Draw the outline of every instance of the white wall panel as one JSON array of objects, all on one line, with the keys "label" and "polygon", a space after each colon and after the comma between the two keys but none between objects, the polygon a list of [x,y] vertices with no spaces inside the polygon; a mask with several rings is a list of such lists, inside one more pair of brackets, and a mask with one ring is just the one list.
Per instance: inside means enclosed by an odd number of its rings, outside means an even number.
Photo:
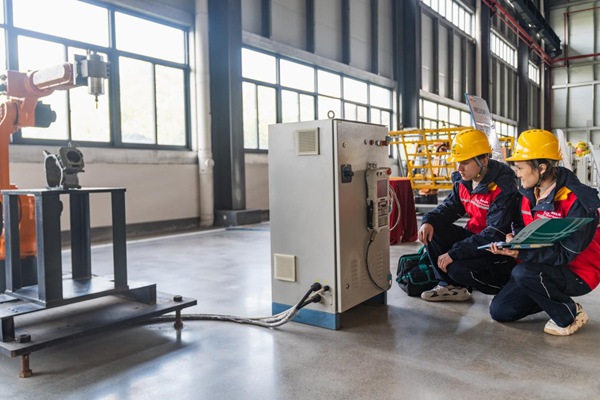
[{"label": "white wall panel", "polygon": [[438,64],[439,88],[438,94],[443,97],[448,97],[449,95],[447,90],[448,86],[448,45],[447,47],[448,39],[448,30],[444,27],[440,25],[438,32],[439,32],[438,41],[439,39]]},{"label": "white wall panel", "polygon": [[549,21],[550,25],[559,38],[562,44],[564,42],[564,17],[563,15],[564,9],[560,9],[550,13]]},{"label": "white wall panel", "polygon": [[264,189],[269,187],[268,182],[268,158],[267,154],[255,154],[247,153],[245,156],[246,180],[245,178],[246,190],[246,205],[248,209],[269,210],[269,191]]},{"label": "white wall panel", "polygon": [[371,70],[371,16],[370,1],[366,0],[351,0],[350,5],[350,65],[360,69],[367,70]]},{"label": "white wall panel", "polygon": [[[595,9],[593,10],[594,20],[593,31],[594,35],[592,36],[594,41],[594,49],[593,53],[597,53],[599,51],[600,37],[600,31],[598,28],[600,25],[600,11],[599,9]],[[597,7],[600,3],[596,2]]]},{"label": "white wall panel", "polygon": [[329,0],[325,1],[315,1],[315,54],[337,61],[342,61],[342,53],[341,46],[342,42],[341,21],[341,0]]},{"label": "white wall panel", "polygon": [[305,0],[272,0],[272,36],[273,40],[301,49],[306,49],[306,15]]},{"label": "white wall panel", "polygon": [[261,34],[261,25],[262,21],[261,12],[261,0],[241,0],[242,14],[242,30],[250,32],[257,34]]},{"label": "white wall panel", "polygon": [[588,121],[592,122],[593,114],[593,92],[591,84],[590,86],[574,87],[569,88],[568,105],[568,122],[570,127],[584,127],[588,125]]},{"label": "white wall panel", "polygon": [[[119,164],[91,163],[86,161],[85,172],[79,174],[79,183],[84,187],[125,187],[126,211],[126,220],[128,224],[182,219],[199,217],[199,205],[198,168],[197,164]],[[11,163],[11,179],[19,188],[24,189],[46,187],[43,162],[37,163]],[[90,218],[92,227],[111,226],[110,195],[90,195]],[[62,230],[69,230],[68,212],[63,212],[61,219]],[[86,149],[80,148],[84,155],[84,162]],[[68,210],[67,203],[63,209]]]},{"label": "white wall panel", "polygon": [[564,89],[557,89],[553,90],[552,109],[552,119],[551,123],[553,128],[563,127],[567,126],[566,114],[567,108],[567,89],[563,88]]},{"label": "white wall panel", "polygon": [[586,83],[590,84],[593,80],[593,69],[591,65],[587,65],[583,66],[574,66],[569,69],[569,83],[571,84]]},{"label": "white wall panel", "polygon": [[460,36],[453,34],[453,39],[454,53],[452,65],[453,71],[453,89],[452,98],[457,101],[461,101],[463,99],[464,93],[462,93],[464,89],[461,86],[461,81],[464,75],[462,65],[462,58],[458,56],[461,51],[461,40]]},{"label": "white wall panel", "polygon": [[[421,54],[422,84],[421,88],[425,91],[431,91],[433,83],[433,20],[428,16],[422,13],[421,24],[421,34],[422,32]],[[400,79],[404,79],[401,76]]]},{"label": "white wall panel", "polygon": [[378,33],[378,39],[379,49],[378,51],[379,57],[378,61],[379,65],[379,74],[388,78],[393,78],[393,8],[391,0],[379,0],[378,19],[379,28]]},{"label": "white wall panel", "polygon": [[553,84],[556,85],[563,85],[567,84],[568,80],[568,69],[566,68],[556,68],[552,69],[552,76]]},{"label": "white wall panel", "polygon": [[568,56],[573,56],[583,54],[590,54],[594,53],[594,43],[593,39],[595,35],[594,32],[594,12],[578,12],[569,14],[568,21]]},{"label": "white wall panel", "polygon": [[569,141],[574,142],[580,140],[592,140],[593,144],[598,144],[600,117],[600,81],[599,77],[600,67],[595,65],[597,58],[586,57],[574,59],[570,57],[595,53],[599,51],[600,33],[598,29],[600,18],[599,10],[589,10],[599,2],[591,1],[560,7],[554,7],[551,12],[550,21],[552,27],[561,40],[566,45],[565,52],[558,57],[569,58],[568,63],[562,62],[554,65],[552,71],[552,128],[565,130]]}]

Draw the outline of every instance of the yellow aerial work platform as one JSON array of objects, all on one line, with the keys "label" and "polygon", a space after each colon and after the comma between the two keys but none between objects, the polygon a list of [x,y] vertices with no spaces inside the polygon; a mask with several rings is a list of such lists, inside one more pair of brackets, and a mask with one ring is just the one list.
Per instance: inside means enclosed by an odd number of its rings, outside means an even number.
[{"label": "yellow aerial work platform", "polygon": [[[462,130],[474,128],[470,126],[455,127],[432,129],[418,129],[402,131],[392,131],[388,133],[392,140],[387,144],[401,144],[406,158],[406,175],[410,180],[413,189],[418,189],[422,194],[435,193],[441,189],[452,189],[452,183],[451,175],[456,169],[456,164],[445,161],[450,154],[450,146],[455,135]],[[503,155],[505,158],[514,146],[514,137],[498,137]]]},{"label": "yellow aerial work platform", "polygon": [[450,153],[450,145],[455,134],[464,129],[472,129],[472,127],[451,127],[436,129],[420,129],[401,131],[392,131],[388,134],[393,138],[388,144],[398,144],[402,145],[406,162],[406,176],[410,179],[413,189],[424,189],[435,190],[452,188],[451,176],[455,169],[455,164],[446,162],[446,158]]}]

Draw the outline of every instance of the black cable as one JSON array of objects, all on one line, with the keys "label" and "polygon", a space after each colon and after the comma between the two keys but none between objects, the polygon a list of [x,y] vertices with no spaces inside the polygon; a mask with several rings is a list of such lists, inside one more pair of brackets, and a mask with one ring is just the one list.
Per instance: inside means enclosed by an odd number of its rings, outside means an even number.
[{"label": "black cable", "polygon": [[365,258],[366,264],[366,269],[369,279],[373,285],[379,289],[380,290],[386,292],[384,291],[388,290],[381,287],[376,283],[371,274],[371,272],[369,266],[369,250],[371,245],[374,241],[377,233],[375,230],[373,230],[369,239],[366,250],[366,254]]},{"label": "black cable", "polygon": [[[329,286],[322,286],[320,283],[316,282],[311,285],[309,290],[303,295],[300,301],[288,309],[278,314],[272,316],[259,318],[248,318],[229,315],[209,314],[181,314],[179,319],[188,321],[191,320],[208,320],[233,322],[270,328],[274,328],[282,325],[290,321],[297,313],[301,309],[309,304],[321,301],[322,297],[320,293],[330,290]],[[177,315],[163,315],[144,321],[144,323],[167,322],[177,321]]]},{"label": "black cable", "polygon": [[312,299],[310,299],[304,302],[300,305],[299,309],[301,309],[306,306],[312,303],[317,303],[321,301],[322,297],[321,295],[317,295]]}]

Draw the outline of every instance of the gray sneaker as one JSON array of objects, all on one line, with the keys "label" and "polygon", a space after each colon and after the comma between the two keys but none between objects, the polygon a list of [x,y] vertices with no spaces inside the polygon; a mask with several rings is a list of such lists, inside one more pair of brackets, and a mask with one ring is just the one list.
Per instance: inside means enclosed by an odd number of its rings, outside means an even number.
[{"label": "gray sneaker", "polygon": [[468,300],[472,296],[466,288],[452,285],[440,286],[442,285],[438,285],[430,290],[422,292],[421,298],[427,301],[464,301]]},{"label": "gray sneaker", "polygon": [[556,324],[552,319],[548,321],[544,328],[544,332],[552,335],[559,336],[566,336],[574,334],[578,330],[584,325],[588,322],[589,318],[586,312],[582,308],[580,304],[577,304],[576,310],[577,310],[575,319],[569,326],[565,327],[561,327]]}]

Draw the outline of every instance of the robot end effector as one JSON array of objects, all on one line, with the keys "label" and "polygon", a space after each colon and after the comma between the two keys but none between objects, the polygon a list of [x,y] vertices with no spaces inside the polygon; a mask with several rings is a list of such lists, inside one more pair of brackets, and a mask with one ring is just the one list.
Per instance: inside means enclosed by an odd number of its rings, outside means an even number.
[{"label": "robot end effector", "polygon": [[96,108],[98,101],[98,96],[104,94],[104,80],[108,78],[108,63],[104,61],[102,56],[94,52],[88,51],[87,56],[79,55],[75,55],[75,59],[77,70],[75,81],[76,86],[88,85],[88,94],[95,96]]},{"label": "robot end effector", "polygon": [[108,63],[104,61],[102,56],[92,51],[88,51],[87,55],[75,55],[74,63],[67,63],[24,73],[10,70],[4,75],[0,76],[0,92],[5,93],[9,99],[14,99],[23,103],[23,107],[31,110],[31,104],[27,107],[25,103],[36,101],[34,114],[30,124],[23,120],[17,125],[26,126],[47,127],[56,120],[56,113],[51,110],[50,106],[37,101],[37,99],[51,94],[56,90],[67,90],[75,87],[87,85],[89,94],[95,96],[96,108],[98,104],[98,96],[104,94],[104,80],[108,78]]}]

